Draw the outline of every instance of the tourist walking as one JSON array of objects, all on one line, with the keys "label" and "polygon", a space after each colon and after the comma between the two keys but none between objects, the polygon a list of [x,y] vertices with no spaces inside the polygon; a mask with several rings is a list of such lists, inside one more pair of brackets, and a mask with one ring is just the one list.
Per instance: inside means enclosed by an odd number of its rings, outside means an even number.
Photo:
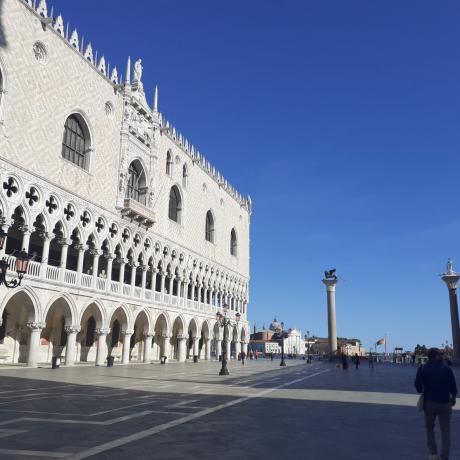
[{"label": "tourist walking", "polygon": [[245,364],[245,360],[246,354],[243,350],[241,353],[241,360],[243,366]]},{"label": "tourist walking", "polygon": [[341,358],[342,366],[343,370],[344,370],[348,369],[348,359],[346,354],[344,353],[342,353]]},{"label": "tourist walking", "polygon": [[[450,425],[452,409],[456,402],[457,388],[454,374],[450,368],[444,364],[442,354],[438,348],[430,348],[428,352],[428,363],[418,369],[415,381],[415,387],[418,393],[422,394],[420,403],[425,415],[425,423],[427,435],[427,442],[431,460],[448,460],[450,449]],[[439,458],[434,431],[435,421],[438,417],[441,432],[442,444],[441,455]]]},{"label": "tourist walking", "polygon": [[371,352],[369,353],[368,362],[369,368],[374,368],[374,360],[373,355]]},{"label": "tourist walking", "polygon": [[354,358],[355,364],[355,368],[358,369],[360,364],[360,358],[358,354],[356,353]]}]

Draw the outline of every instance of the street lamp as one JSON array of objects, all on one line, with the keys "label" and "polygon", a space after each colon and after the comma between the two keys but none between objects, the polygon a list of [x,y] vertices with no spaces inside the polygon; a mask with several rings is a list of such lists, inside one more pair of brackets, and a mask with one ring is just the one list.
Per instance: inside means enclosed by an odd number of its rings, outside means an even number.
[{"label": "street lamp", "polygon": [[280,366],[286,366],[286,364],[284,354],[284,335],[285,337],[284,328],[284,324],[285,323],[281,322],[281,327],[277,329],[278,334],[281,336],[281,359]]},{"label": "street lamp", "polygon": [[309,334],[309,330],[307,330],[307,363],[310,363],[310,349]]},{"label": "street lamp", "polygon": [[[18,279],[14,279],[8,282],[6,279],[7,272],[10,267],[9,263],[5,257],[0,261],[0,285],[3,284],[8,288],[15,288],[20,286],[22,280],[24,275],[27,271],[30,257],[25,250],[18,252],[16,259],[16,268]],[[0,250],[4,249],[3,248],[6,237],[6,233],[0,228]]]},{"label": "street lamp", "polygon": [[[222,355],[222,366],[219,375],[230,375],[227,366],[227,326],[232,325],[231,319],[227,318],[228,308],[228,304],[223,304],[223,315],[219,312],[216,313],[216,318],[217,322],[220,326],[224,328],[223,346]],[[241,317],[239,312],[235,314],[236,323],[238,323]]]}]

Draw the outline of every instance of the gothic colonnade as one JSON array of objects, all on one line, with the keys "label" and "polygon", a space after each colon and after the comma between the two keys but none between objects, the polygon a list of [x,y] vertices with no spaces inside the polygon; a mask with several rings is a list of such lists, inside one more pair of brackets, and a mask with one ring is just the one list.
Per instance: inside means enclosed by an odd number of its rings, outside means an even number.
[{"label": "gothic colonnade", "polygon": [[[181,362],[196,356],[208,360],[221,354],[223,332],[212,318],[199,319],[194,317],[188,319],[182,314],[171,315],[165,311],[154,311],[148,308],[136,309],[124,304],[108,306],[97,300],[93,300],[78,308],[71,294],[61,294],[51,299],[43,306],[33,288],[21,288],[16,292],[8,292],[0,308],[0,362],[26,363],[30,366],[51,362],[53,357],[65,358],[65,364],[70,366],[78,362],[93,362],[99,366],[104,364],[108,356],[113,356],[116,361],[126,364],[132,361],[147,363],[164,356]],[[227,352],[236,356],[242,350],[247,351],[248,334],[244,326],[236,325],[228,331]]]}]

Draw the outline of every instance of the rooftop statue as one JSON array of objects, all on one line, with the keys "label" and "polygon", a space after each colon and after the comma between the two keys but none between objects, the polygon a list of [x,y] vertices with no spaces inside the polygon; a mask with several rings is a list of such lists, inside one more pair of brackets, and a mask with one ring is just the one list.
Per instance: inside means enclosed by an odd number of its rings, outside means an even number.
[{"label": "rooftop statue", "polygon": [[453,270],[453,262],[451,258],[449,258],[447,262],[446,273],[448,275],[454,275],[458,274]]},{"label": "rooftop statue", "polygon": [[134,81],[140,83],[141,81],[143,70],[142,61],[143,60],[139,59],[135,62],[134,67]]},{"label": "rooftop statue", "polygon": [[325,276],[325,279],[337,280],[338,278],[336,274],[336,269],[334,268],[335,269],[327,270],[324,272]]}]

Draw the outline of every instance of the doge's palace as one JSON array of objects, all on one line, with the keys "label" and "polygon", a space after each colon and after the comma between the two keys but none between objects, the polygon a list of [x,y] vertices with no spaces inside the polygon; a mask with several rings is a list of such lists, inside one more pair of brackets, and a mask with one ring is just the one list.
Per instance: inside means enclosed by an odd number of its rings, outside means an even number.
[{"label": "doge's palace", "polygon": [[109,355],[121,363],[157,361],[161,355],[180,362],[191,358],[214,359],[221,354],[223,332],[216,322],[216,313],[227,303],[233,323],[228,330],[227,354],[234,356],[246,349],[249,337],[247,315],[249,275],[249,237],[251,198],[242,196],[158,110],[158,88],[145,89],[142,80],[144,71],[141,59],[128,59],[122,70],[114,66],[59,15],[53,13],[45,0],[2,0],[0,16],[0,198],[1,225],[7,236],[2,252],[10,264],[9,274],[15,275],[15,256],[23,247],[31,257],[27,273],[18,289],[0,288],[0,363],[26,363],[32,367],[61,356],[69,366],[81,361],[103,365]]}]

